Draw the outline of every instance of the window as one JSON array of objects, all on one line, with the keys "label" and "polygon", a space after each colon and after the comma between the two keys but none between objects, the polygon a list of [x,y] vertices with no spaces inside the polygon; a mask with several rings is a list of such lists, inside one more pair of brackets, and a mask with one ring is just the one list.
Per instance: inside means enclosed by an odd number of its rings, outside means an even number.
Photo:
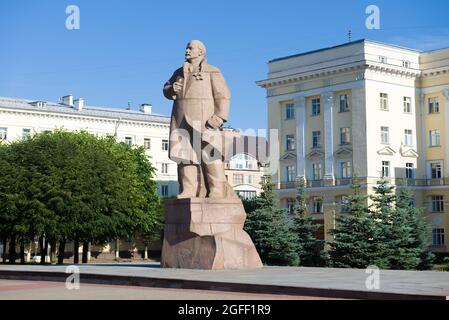
[{"label": "window", "polygon": [[387,111],[389,109],[388,102],[388,94],[384,93],[380,93],[380,109],[383,110]]},{"label": "window", "polygon": [[322,210],[323,206],[323,202],[322,198],[318,197],[314,197],[316,198],[313,198],[313,213],[320,213],[324,212]]},{"label": "window", "polygon": [[295,205],[295,200],[293,199],[287,199],[287,209],[289,214],[293,214],[294,213]]},{"label": "window", "polygon": [[167,151],[169,147],[169,143],[168,140],[162,140],[162,149],[163,151]]},{"label": "window", "polygon": [[385,56],[379,56],[379,62],[381,63],[385,63],[386,65],[387,61],[387,57]]},{"label": "window", "polygon": [[436,228],[432,230],[432,245],[437,246],[442,246],[445,244],[444,233],[444,229],[442,228]]},{"label": "window", "polygon": [[169,164],[167,163],[162,163],[161,169],[161,173],[164,174],[168,174],[168,172]]},{"label": "window", "polygon": [[257,194],[256,191],[238,190],[236,191],[238,196],[244,199],[252,199],[256,198]]},{"label": "window", "polygon": [[410,113],[412,112],[411,107],[411,97],[404,97],[403,100],[404,113]]},{"label": "window", "polygon": [[244,153],[239,153],[237,154],[231,158],[230,163],[229,162],[230,169],[238,169],[249,170],[253,170],[258,168],[257,161],[255,158]]},{"label": "window", "polygon": [[233,182],[235,185],[239,185],[244,183],[244,175],[242,174],[234,174],[233,177]]},{"label": "window", "polygon": [[25,128],[22,131],[22,138],[25,139],[29,139],[31,136],[31,129]]},{"label": "window", "polygon": [[350,144],[350,128],[348,127],[344,127],[346,128],[340,128],[340,143],[341,145],[345,145]]},{"label": "window", "polygon": [[345,93],[345,95],[340,95],[339,98],[339,111],[341,112],[345,112],[349,111],[348,97]]},{"label": "window", "polygon": [[409,179],[414,179],[414,164],[412,163],[406,163],[406,178]]},{"label": "window", "polygon": [[390,177],[390,162],[388,161],[382,161],[382,168],[381,173],[382,171],[382,177]]},{"label": "window", "polygon": [[322,178],[323,171],[322,168],[322,163],[320,162],[316,162],[312,163],[312,179],[315,180],[321,180]]},{"label": "window", "polygon": [[321,135],[320,131],[313,131],[312,134],[312,147],[315,148],[320,148],[321,139]]},{"label": "window", "polygon": [[295,181],[296,175],[296,169],[294,165],[288,165],[290,166],[286,166],[286,180],[287,182],[291,182]]},{"label": "window", "polygon": [[381,144],[389,144],[389,127],[381,127]]},{"label": "window", "polygon": [[295,139],[294,135],[286,135],[286,149],[287,151],[291,151],[295,150]]},{"label": "window", "polygon": [[149,138],[144,138],[144,147],[146,150],[150,150],[151,148],[151,139]]},{"label": "window", "polygon": [[347,179],[351,178],[351,162],[349,161],[345,161],[341,162],[341,176],[343,179]]},{"label": "window", "polygon": [[245,182],[248,184],[253,184],[255,180],[254,177],[254,175],[247,175],[246,178],[247,181]]},{"label": "window", "polygon": [[285,105],[286,114],[286,118],[287,120],[290,119],[294,119],[295,116],[294,111],[294,104],[293,104],[290,103]]},{"label": "window", "polygon": [[441,179],[442,177],[442,166],[441,162],[431,162],[430,165],[430,169],[431,179]]},{"label": "window", "polygon": [[8,140],[7,139],[7,128],[2,128],[4,127],[0,128],[0,141]]},{"label": "window", "polygon": [[406,129],[404,131],[404,145],[409,146],[413,146],[413,134],[412,130]]},{"label": "window", "polygon": [[438,97],[430,97],[432,98],[428,98],[428,107],[429,113],[439,113],[439,102]]},{"label": "window", "polygon": [[430,130],[429,133],[429,137],[430,141],[429,142],[431,147],[434,146],[440,146],[440,130],[438,129],[434,129],[436,130]]},{"label": "window", "polygon": [[128,146],[132,146],[133,144],[133,138],[131,137],[125,137],[125,144],[130,145]]},{"label": "window", "polygon": [[411,65],[410,61],[406,60],[403,60],[402,62],[402,66],[406,68],[410,68]]},{"label": "window", "polygon": [[444,201],[443,196],[439,195],[434,195],[436,196],[431,196],[432,213],[433,212],[443,212],[444,210]]},{"label": "window", "polygon": [[166,197],[167,197],[169,192],[168,191],[169,187],[168,189],[168,185],[162,185],[161,188],[161,196]]},{"label": "window", "polygon": [[350,200],[349,196],[341,196],[340,204],[341,204],[340,210],[342,213],[346,213],[350,211],[350,206],[349,208],[350,203],[349,198]]},{"label": "window", "polygon": [[312,116],[316,116],[320,114],[320,98],[314,98],[316,99],[312,99]]}]

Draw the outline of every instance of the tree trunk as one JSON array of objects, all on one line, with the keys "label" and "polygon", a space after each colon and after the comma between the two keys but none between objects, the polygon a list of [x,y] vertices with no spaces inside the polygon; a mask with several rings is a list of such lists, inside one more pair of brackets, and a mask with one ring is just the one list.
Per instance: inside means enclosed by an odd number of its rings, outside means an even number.
[{"label": "tree trunk", "polygon": [[24,265],[25,263],[25,244],[23,239],[21,239],[20,242],[20,264]]},{"label": "tree trunk", "polygon": [[50,243],[50,263],[53,263],[56,259],[56,246],[57,242],[56,239],[52,239]]},{"label": "tree trunk", "polygon": [[145,244],[144,253],[144,260],[147,260],[148,258],[148,246],[149,245]]},{"label": "tree trunk", "polygon": [[58,258],[58,264],[61,265],[63,264],[64,255],[65,251],[66,239],[62,239],[59,241]]},{"label": "tree trunk", "polygon": [[6,237],[2,239],[3,248],[2,259],[2,263],[5,264],[6,264],[6,259],[7,243],[7,239]]},{"label": "tree trunk", "polygon": [[45,240],[45,256],[44,263],[47,263],[47,259],[49,252],[49,242],[46,238]]},{"label": "tree trunk", "polygon": [[46,254],[45,247],[45,239],[44,237],[40,237],[39,239],[40,255],[41,257],[40,264],[45,264],[45,258]]},{"label": "tree trunk", "polygon": [[89,247],[89,243],[88,241],[84,241],[83,243],[82,258],[82,262],[83,264],[88,263],[88,255]]},{"label": "tree trunk", "polygon": [[116,238],[115,251],[115,258],[118,259],[120,258],[119,249],[119,241],[121,240],[117,239]]},{"label": "tree trunk", "polygon": [[74,258],[74,264],[78,264],[79,262],[79,251],[78,253],[79,247],[79,241],[77,237],[74,241],[74,246],[73,250]]},{"label": "tree trunk", "polygon": [[15,236],[11,236],[11,238],[9,244],[9,264],[15,264],[16,256],[16,240]]}]

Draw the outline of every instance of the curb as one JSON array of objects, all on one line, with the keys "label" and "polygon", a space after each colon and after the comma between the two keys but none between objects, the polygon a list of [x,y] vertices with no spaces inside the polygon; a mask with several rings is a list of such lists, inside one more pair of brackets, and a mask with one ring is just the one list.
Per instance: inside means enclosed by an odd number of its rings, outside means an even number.
[{"label": "curb", "polygon": [[[179,279],[171,279],[150,277],[128,276],[111,275],[88,273],[80,273],[80,282],[88,284],[117,285],[143,287],[186,289],[209,290],[248,293],[255,293],[274,294],[298,296],[309,296],[325,298],[358,299],[356,300],[446,300],[449,298],[443,295],[419,294],[414,294],[371,291],[352,290],[325,288],[316,288],[258,284],[250,284],[226,282],[206,281]],[[46,281],[65,282],[69,274],[62,272],[26,271],[0,270],[0,279],[17,280]]]}]

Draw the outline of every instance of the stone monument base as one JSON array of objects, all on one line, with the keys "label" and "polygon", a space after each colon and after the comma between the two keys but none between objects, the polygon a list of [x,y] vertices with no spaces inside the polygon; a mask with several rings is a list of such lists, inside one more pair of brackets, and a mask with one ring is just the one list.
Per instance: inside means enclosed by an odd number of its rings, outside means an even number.
[{"label": "stone monument base", "polygon": [[246,214],[240,199],[190,198],[190,199],[165,200],[165,227],[162,251],[161,267],[166,268],[211,269],[250,269],[262,267],[262,262],[249,235],[243,230]]}]

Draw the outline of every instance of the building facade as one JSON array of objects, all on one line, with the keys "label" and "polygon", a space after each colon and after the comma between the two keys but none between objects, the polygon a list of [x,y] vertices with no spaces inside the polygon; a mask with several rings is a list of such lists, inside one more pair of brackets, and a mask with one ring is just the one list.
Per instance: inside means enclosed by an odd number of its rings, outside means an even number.
[{"label": "building facade", "polygon": [[[83,99],[74,100],[73,96],[69,95],[62,98],[60,103],[20,99],[0,98],[0,142],[8,143],[18,139],[22,139],[40,133],[60,129],[71,131],[85,131],[98,136],[115,136],[117,140],[131,145],[144,146],[150,161],[156,169],[155,179],[158,183],[158,192],[161,197],[170,197],[178,195],[177,165],[168,158],[169,133],[170,117],[152,113],[152,107],[148,104],[144,104],[137,110],[95,107],[86,106]],[[122,239],[103,247],[94,247],[90,249],[94,256],[113,258],[144,257],[147,252],[144,248],[155,251],[159,250],[160,244],[156,242],[147,248],[141,239]],[[26,248],[28,260],[37,253],[37,243],[32,243]],[[67,244],[67,253],[73,252],[73,242]],[[0,254],[3,254],[4,248],[0,244]]]},{"label": "building facade", "polygon": [[371,194],[376,183],[382,177],[388,178],[392,184],[399,186],[406,184],[413,187],[416,205],[425,209],[424,213],[432,228],[432,244],[435,251],[448,252],[449,220],[449,131],[446,127],[449,123],[449,48],[427,52],[415,50],[368,40],[360,40],[333,47],[272,60],[268,64],[269,71],[267,79],[256,83],[267,91],[268,113],[268,128],[277,130],[277,136],[269,136],[279,142],[279,160],[274,164],[279,168],[273,176],[282,205],[287,208],[292,207],[295,196],[295,179],[299,176],[306,178],[310,214],[324,226],[324,239],[331,240],[328,230],[335,227],[335,217],[346,212],[345,199],[350,193],[349,186],[356,175],[366,194]]},{"label": "building facade", "polygon": [[226,155],[225,160],[225,174],[228,182],[240,197],[246,199],[252,199],[260,195],[262,188],[261,182],[265,172],[265,167],[268,160],[267,147],[267,142],[266,137],[241,135],[240,132],[234,129],[225,129],[225,135],[232,137],[232,145]]},{"label": "building facade", "polygon": [[86,106],[83,99],[74,100],[73,96],[69,95],[62,98],[60,103],[20,99],[0,98],[0,141],[12,141],[40,133],[60,129],[71,131],[85,131],[98,136],[116,136],[117,140],[132,145],[144,146],[150,161],[156,169],[156,174],[155,178],[158,182],[158,191],[161,196],[168,197],[178,194],[177,169],[176,164],[168,158],[168,150],[170,117],[152,113],[152,107],[148,104],[142,104],[138,110],[134,110],[111,108],[103,108]]}]

